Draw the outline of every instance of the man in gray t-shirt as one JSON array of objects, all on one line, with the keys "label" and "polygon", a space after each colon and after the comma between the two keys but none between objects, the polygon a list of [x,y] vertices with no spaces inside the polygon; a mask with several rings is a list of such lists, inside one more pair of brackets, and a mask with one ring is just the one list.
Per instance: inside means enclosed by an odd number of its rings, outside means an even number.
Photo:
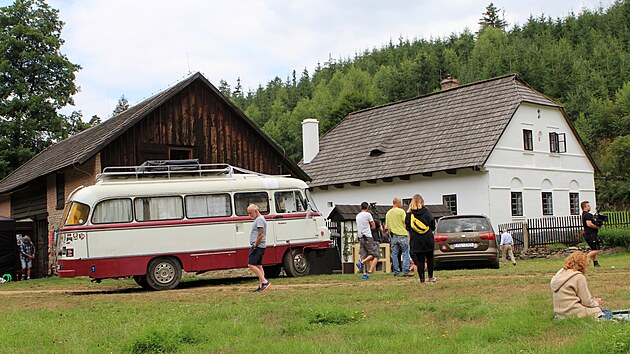
[{"label": "man in gray t-shirt", "polygon": [[259,279],[259,287],[253,291],[256,292],[265,292],[270,285],[270,284],[265,277],[262,265],[262,261],[266,248],[266,234],[267,224],[265,218],[260,212],[257,205],[251,203],[247,208],[247,212],[252,219],[254,219],[249,241],[251,246],[248,258],[248,268],[254,272]]}]

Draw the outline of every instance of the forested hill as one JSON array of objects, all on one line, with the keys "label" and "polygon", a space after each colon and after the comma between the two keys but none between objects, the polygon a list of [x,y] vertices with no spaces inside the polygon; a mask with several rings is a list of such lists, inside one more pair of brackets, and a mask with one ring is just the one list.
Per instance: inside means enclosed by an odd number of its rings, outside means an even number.
[{"label": "forested hill", "polygon": [[335,60],[331,59],[310,73],[305,69],[299,76],[295,71],[284,80],[277,77],[254,92],[243,93],[238,82],[232,90],[226,81],[221,81],[220,90],[227,95],[281,145],[294,160],[301,159],[301,121],[305,118],[318,118],[324,134],[352,111],[426,94],[438,90],[440,81],[448,75],[454,76],[463,84],[512,73],[516,73],[534,88],[562,104],[601,170],[597,183],[599,202],[609,208],[630,208],[630,117],[630,1],[619,1],[608,8],[585,11],[562,18],[532,17],[524,24],[510,24],[506,26],[481,26],[477,33],[466,32],[439,39],[399,39],[397,43],[391,42],[379,49],[367,50],[351,59]]}]

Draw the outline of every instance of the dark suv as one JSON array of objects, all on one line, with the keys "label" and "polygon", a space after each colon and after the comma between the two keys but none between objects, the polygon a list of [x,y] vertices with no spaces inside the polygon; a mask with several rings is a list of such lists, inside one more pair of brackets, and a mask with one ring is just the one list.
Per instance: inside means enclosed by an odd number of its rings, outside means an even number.
[{"label": "dark suv", "polygon": [[439,220],[434,235],[435,242],[434,257],[436,269],[449,265],[465,266],[480,265],[485,265],[494,268],[499,268],[499,249],[497,239],[492,227],[490,221],[486,216],[480,215],[458,215],[454,216],[445,216]]}]

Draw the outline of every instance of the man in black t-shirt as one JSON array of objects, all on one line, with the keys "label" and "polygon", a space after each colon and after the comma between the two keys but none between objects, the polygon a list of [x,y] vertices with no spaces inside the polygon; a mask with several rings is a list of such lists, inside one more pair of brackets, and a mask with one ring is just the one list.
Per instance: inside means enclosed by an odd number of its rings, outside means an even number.
[{"label": "man in black t-shirt", "polygon": [[600,240],[598,236],[598,230],[602,227],[595,224],[595,220],[593,216],[590,212],[591,209],[589,201],[584,201],[581,203],[582,213],[582,222],[584,229],[584,238],[591,250],[587,255],[588,259],[592,259],[594,267],[598,267],[600,266],[597,260],[597,255],[601,252],[601,247]]}]

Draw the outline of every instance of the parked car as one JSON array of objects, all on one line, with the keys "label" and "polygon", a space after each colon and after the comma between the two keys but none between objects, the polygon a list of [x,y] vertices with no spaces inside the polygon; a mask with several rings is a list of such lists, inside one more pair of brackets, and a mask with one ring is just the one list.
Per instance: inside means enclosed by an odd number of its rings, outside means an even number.
[{"label": "parked car", "polygon": [[456,215],[442,217],[438,222],[434,236],[435,242],[434,259],[436,268],[443,268],[447,266],[464,267],[481,265],[499,269],[499,248],[496,235],[488,218],[482,215]]}]

